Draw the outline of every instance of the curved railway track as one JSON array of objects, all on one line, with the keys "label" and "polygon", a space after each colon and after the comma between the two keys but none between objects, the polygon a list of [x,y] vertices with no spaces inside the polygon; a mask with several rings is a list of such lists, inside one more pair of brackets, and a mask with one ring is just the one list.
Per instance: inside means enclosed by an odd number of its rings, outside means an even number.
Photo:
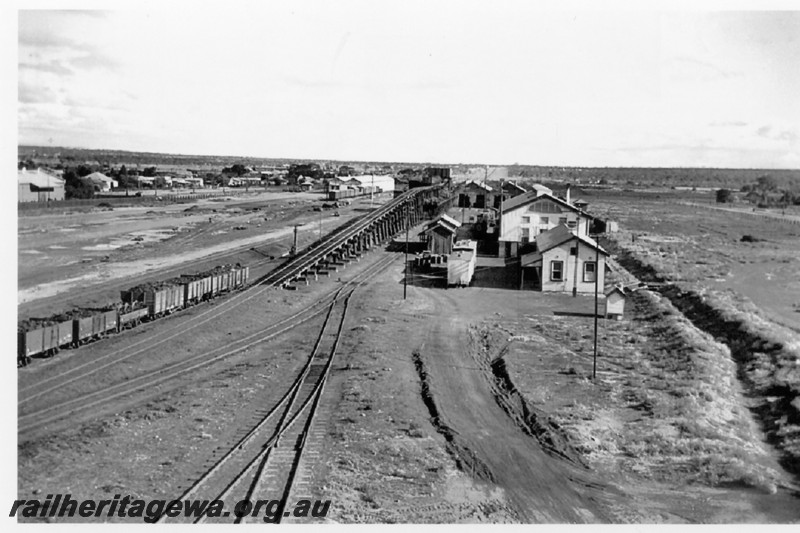
[{"label": "curved railway track", "polygon": [[[230,511],[243,499],[257,504],[257,500],[289,502],[296,489],[296,479],[308,442],[308,437],[319,411],[326,382],[341,339],[350,300],[357,288],[380,270],[374,268],[371,273],[349,287],[338,290],[328,307],[325,320],[303,369],[283,396],[262,418],[204,473],[186,489],[179,499],[215,500],[224,502],[228,515],[218,517],[203,515],[188,518],[194,522],[242,523],[250,519],[264,517],[254,508],[254,517],[238,516]],[[281,506],[271,512],[276,523],[284,518],[285,509]],[[160,522],[173,521],[162,515]]]},{"label": "curved railway track", "polygon": [[[217,305],[207,308],[179,323],[169,324],[149,332],[147,337],[122,348],[67,367],[58,368],[60,373],[19,388],[18,434],[21,438],[53,422],[65,419],[114,399],[162,384],[272,338],[323,313],[329,299],[337,300],[332,291],[289,316],[221,347],[214,348],[145,372],[125,381],[109,384],[72,398],[58,398],[67,387],[160,346],[181,336],[191,335],[193,331],[220,316],[229,313],[273,287],[282,286],[295,278],[353,237],[358,235],[397,207],[427,188],[410,190],[366,215],[324,241],[293,258],[246,289],[228,296]],[[350,281],[350,285],[388,265],[393,257],[373,265]]]},{"label": "curved railway track", "polygon": [[315,247],[300,254],[268,274],[249,287],[232,295],[218,305],[200,312],[182,323],[159,328],[148,337],[119,350],[113,351],[66,369],[59,374],[19,388],[19,406],[26,405],[40,397],[50,394],[70,384],[102,371],[125,360],[153,349],[179,336],[188,334],[195,329],[236,308],[266,291],[268,286],[279,286],[296,277],[313,263],[324,257],[347,240],[365,229],[408,198],[423,189],[414,189],[375,210],[356,222],[351,226]]},{"label": "curved railway track", "polygon": [[[344,287],[331,292],[300,310],[260,330],[221,347],[206,351],[141,374],[131,379],[106,386],[75,398],[48,405],[36,410],[18,415],[18,432],[21,440],[28,434],[50,423],[68,418],[82,412],[102,405],[112,400],[177,379],[188,373],[216,362],[271,339],[322,314],[331,300],[335,301],[339,292],[367,280],[393,262],[396,258],[390,256],[382,259],[356,275],[353,279],[346,282]],[[87,374],[78,374],[48,388],[52,392],[82,378]],[[104,366],[109,366],[151,348],[147,347],[141,350],[132,352],[119,359],[107,362]],[[24,400],[26,404],[48,392],[40,391]],[[158,342],[163,343],[177,335],[177,333]],[[91,365],[91,361],[84,364]]]}]

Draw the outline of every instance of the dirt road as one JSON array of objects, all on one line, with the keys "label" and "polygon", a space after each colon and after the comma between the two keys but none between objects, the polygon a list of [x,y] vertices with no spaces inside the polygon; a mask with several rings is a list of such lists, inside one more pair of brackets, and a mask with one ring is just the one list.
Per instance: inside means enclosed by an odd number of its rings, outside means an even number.
[{"label": "dirt road", "polygon": [[504,488],[524,521],[536,523],[553,522],[602,522],[607,520],[593,500],[598,495],[596,490],[588,488],[581,480],[581,468],[549,455],[535,438],[528,436],[519,424],[518,413],[510,413],[501,408],[497,396],[503,393],[492,385],[491,370],[487,363],[478,359],[478,347],[469,345],[469,320],[475,317],[475,309],[466,309],[465,301],[447,297],[446,291],[426,290],[417,295],[430,300],[432,314],[442,318],[430,321],[417,349],[424,362],[433,399],[440,413],[441,423],[453,432],[455,440],[478,477],[484,477]]}]

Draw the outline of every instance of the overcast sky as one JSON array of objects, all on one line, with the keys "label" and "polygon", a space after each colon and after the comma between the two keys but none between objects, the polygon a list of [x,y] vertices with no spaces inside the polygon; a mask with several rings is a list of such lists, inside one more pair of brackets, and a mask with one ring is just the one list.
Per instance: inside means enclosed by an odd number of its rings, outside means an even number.
[{"label": "overcast sky", "polygon": [[233,1],[180,9],[100,11],[20,11],[18,22],[18,143],[147,151],[320,159],[596,166],[690,166],[800,168],[800,12],[541,11],[516,2],[445,3],[357,2],[247,4]]}]

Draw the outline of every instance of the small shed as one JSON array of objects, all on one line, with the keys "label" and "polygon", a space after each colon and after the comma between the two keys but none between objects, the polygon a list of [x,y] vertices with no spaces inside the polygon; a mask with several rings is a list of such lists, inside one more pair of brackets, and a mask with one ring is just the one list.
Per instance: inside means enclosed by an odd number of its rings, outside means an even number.
[{"label": "small shed", "polygon": [[623,318],[625,303],[627,296],[625,289],[617,285],[615,285],[606,291],[605,308],[605,317],[608,318],[610,317],[620,321]]},{"label": "small shed", "polygon": [[430,253],[446,255],[452,253],[457,231],[457,228],[461,226],[459,222],[446,215],[442,215],[427,225],[422,231],[420,235],[423,240],[427,243],[426,246]]}]

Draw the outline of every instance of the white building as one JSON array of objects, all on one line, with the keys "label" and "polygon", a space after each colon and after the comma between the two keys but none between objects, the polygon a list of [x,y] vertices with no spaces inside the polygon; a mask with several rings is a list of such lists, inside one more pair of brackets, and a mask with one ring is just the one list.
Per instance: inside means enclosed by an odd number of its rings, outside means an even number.
[{"label": "white building", "polygon": [[110,192],[114,188],[118,188],[118,182],[106,175],[100,172],[95,172],[81,178],[84,182],[90,183],[93,186],[95,191],[100,192]]},{"label": "white building", "polygon": [[592,239],[569,230],[564,224],[535,237],[536,251],[521,256],[522,276],[532,282],[535,288],[544,292],[594,293],[597,284],[600,293],[604,292],[605,273],[607,252]]},{"label": "white building", "polygon": [[519,247],[533,241],[536,236],[557,227],[562,224],[572,231],[581,236],[588,236],[592,217],[576,207],[561,199],[546,193],[541,193],[535,189],[504,202],[501,218],[501,232],[498,239],[500,243],[499,252],[501,257],[518,255]]}]

